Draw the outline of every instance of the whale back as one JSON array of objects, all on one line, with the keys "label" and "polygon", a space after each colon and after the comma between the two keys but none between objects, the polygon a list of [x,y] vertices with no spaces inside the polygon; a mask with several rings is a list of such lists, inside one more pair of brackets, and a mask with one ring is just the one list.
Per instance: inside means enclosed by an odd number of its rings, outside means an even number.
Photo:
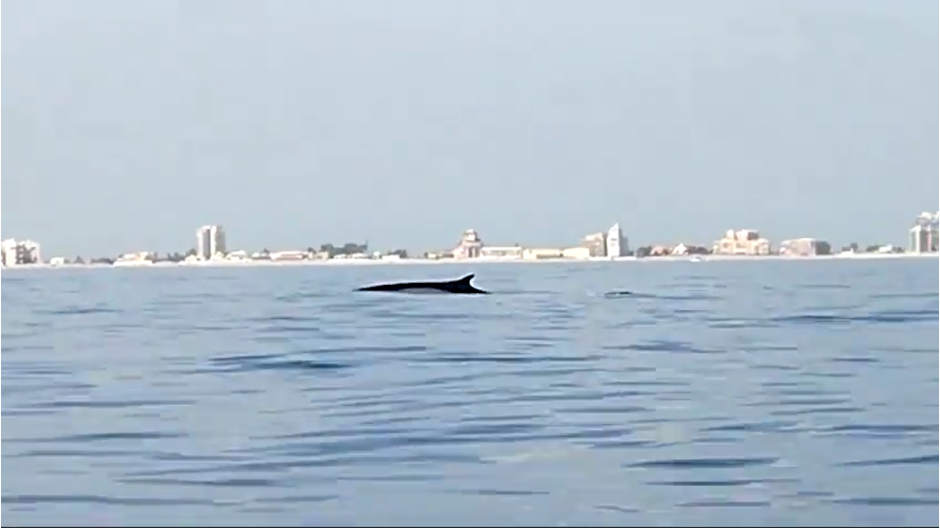
[{"label": "whale back", "polygon": [[406,282],[383,284],[361,287],[356,291],[378,291],[408,293],[439,293],[462,294],[484,294],[488,293],[473,286],[471,283],[476,274],[470,273],[460,278],[448,281],[442,281],[432,282],[428,281],[418,282]]}]

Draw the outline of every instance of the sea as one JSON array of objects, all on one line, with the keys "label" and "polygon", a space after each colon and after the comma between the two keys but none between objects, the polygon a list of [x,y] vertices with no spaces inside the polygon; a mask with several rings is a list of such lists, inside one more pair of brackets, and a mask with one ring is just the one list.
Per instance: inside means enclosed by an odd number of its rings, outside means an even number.
[{"label": "sea", "polygon": [[[2,524],[11,526],[938,526],[938,260],[934,258],[672,262],[655,261],[573,263],[64,269],[2,272],[2,285]],[[385,281],[457,278],[475,272],[474,283],[494,296],[412,295],[352,292],[358,286]],[[629,291],[633,294],[605,298],[607,291]]]}]

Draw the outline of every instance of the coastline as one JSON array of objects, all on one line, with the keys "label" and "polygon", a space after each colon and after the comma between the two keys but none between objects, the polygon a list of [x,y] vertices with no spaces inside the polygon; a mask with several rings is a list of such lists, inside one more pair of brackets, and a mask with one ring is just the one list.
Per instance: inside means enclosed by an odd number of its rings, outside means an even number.
[{"label": "coastline", "polygon": [[579,259],[561,258],[531,259],[501,258],[445,259],[436,260],[428,259],[344,259],[277,261],[268,260],[176,262],[105,264],[64,264],[54,265],[46,263],[3,267],[2,271],[93,269],[160,269],[173,268],[188,269],[197,268],[330,266],[421,265],[557,264],[591,264],[615,262],[620,263],[683,262],[701,264],[718,261],[749,262],[783,261],[804,262],[862,260],[887,260],[929,258],[938,259],[940,253],[841,253],[843,254],[808,256],[766,255],[762,256],[740,255],[661,256],[640,258],[628,257]]}]

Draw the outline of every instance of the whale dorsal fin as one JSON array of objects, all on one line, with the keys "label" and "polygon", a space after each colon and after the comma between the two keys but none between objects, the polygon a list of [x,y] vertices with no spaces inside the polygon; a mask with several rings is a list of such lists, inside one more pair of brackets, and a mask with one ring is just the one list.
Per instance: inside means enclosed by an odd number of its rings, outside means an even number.
[{"label": "whale dorsal fin", "polygon": [[475,274],[471,273],[453,282],[458,283],[469,284],[472,279],[474,278]]}]

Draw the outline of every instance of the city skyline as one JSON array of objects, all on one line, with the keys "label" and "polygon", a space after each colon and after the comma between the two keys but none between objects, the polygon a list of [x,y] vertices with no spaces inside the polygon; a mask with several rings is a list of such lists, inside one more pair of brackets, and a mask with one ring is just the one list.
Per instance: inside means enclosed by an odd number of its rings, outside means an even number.
[{"label": "city skyline", "polygon": [[[43,243],[43,253],[70,258],[76,256],[114,257],[126,253],[145,250],[161,254],[194,250],[198,254],[204,254],[200,249],[198,238],[204,228],[217,226],[222,228],[222,247],[243,250],[259,251],[263,249],[278,250],[288,250],[318,246],[327,243],[344,243],[369,241],[370,247],[380,248],[384,251],[405,250],[412,254],[441,249],[449,244],[452,240],[445,240],[437,244],[421,247],[406,247],[402,244],[374,244],[368,236],[349,240],[326,237],[322,240],[302,241],[294,244],[276,245],[268,243],[252,244],[229,244],[228,229],[221,224],[203,226],[196,230],[197,236],[196,242],[192,242],[190,237],[181,236],[177,246],[153,248],[144,242],[136,246],[119,248],[97,252],[82,249],[72,252],[58,250],[53,246]],[[873,244],[905,247],[909,246],[911,225],[909,221],[906,225],[907,231],[903,230],[890,240],[879,240],[869,236],[862,236],[854,239],[838,240],[806,233],[787,236],[768,236],[760,228],[737,227],[730,230],[752,230],[757,231],[772,244],[787,240],[806,238],[813,238],[830,242],[835,247],[846,246],[853,243],[865,245]],[[724,229],[700,240],[689,237],[668,240],[663,237],[654,237],[650,240],[642,240],[637,247],[676,244],[709,246],[730,229]],[[516,236],[509,239],[496,242],[494,246],[509,247],[518,244],[525,247],[562,247],[572,244],[572,240],[563,240],[559,242],[535,243],[527,242],[528,238]],[[3,234],[0,239],[7,240],[39,240],[38,237],[22,236],[10,236]],[[624,231],[625,238],[632,241],[634,237]],[[72,246],[82,248],[82,244],[73,241]],[[559,240],[559,237],[548,238],[544,237],[540,240]],[[459,229],[454,232],[466,231]]]},{"label": "city skyline", "polygon": [[571,244],[586,232],[617,218],[632,240],[654,243],[683,240],[707,243],[729,228],[756,228],[773,241],[808,235],[833,241],[907,244],[902,237],[911,211],[937,208],[938,67],[931,45],[938,40],[937,2],[856,0],[765,2],[730,0],[668,4],[599,0],[586,7],[556,0],[531,4],[410,0],[364,7],[351,3],[285,1],[260,9],[253,3],[223,2],[206,9],[180,9],[176,4],[91,0],[48,9],[30,1],[8,4],[3,108],[8,129],[3,236],[40,240],[51,254],[111,254],[144,245],[160,252],[191,246],[193,227],[208,221],[223,224],[239,247],[294,247],[329,240],[369,240],[374,247],[432,248],[471,226],[495,241],[548,246]]},{"label": "city skyline", "polygon": [[[811,233],[774,235],[768,234],[762,229],[753,227],[733,227],[732,230],[757,230],[767,239],[779,241],[809,237],[829,241],[836,245],[847,245],[851,243],[893,245],[905,248],[909,243],[909,233],[903,230],[905,228],[910,229],[911,222],[899,222],[902,230],[886,240],[879,239],[863,234],[858,237],[841,240]],[[160,253],[194,250],[201,255],[199,236],[207,236],[205,244],[210,245],[209,240],[218,240],[223,248],[228,246],[228,226],[220,222],[216,224],[206,224],[196,229],[196,243],[183,241],[189,237],[179,236],[179,244],[167,247],[151,248],[150,250]],[[265,238],[258,244],[234,244],[240,248],[250,247],[259,249],[271,247],[286,248],[308,247],[325,243],[344,243],[352,241],[371,241],[373,237],[363,236],[340,240],[339,238],[326,236],[321,240],[310,240],[278,245],[264,242]],[[679,243],[709,245],[714,241],[716,234],[713,233],[700,239],[680,236],[675,239],[669,240],[665,237],[654,236],[650,239],[644,241],[643,245],[659,245]],[[65,256],[71,254],[78,255],[92,254],[99,255],[117,255],[133,249],[115,247],[98,252],[80,249],[74,252],[50,250],[52,254]],[[562,246],[572,241],[561,239],[561,235],[543,236],[534,238],[543,242],[527,244],[532,247],[551,247]],[[436,245],[417,247],[407,247],[403,244],[392,242],[385,244],[369,243],[373,246],[389,250],[404,249],[410,252],[428,250]],[[496,245],[512,245],[522,240],[528,240],[533,237],[524,237],[514,236],[502,241]],[[13,236],[2,233],[0,239],[10,239],[39,240],[34,236]],[[89,247],[80,243],[81,237],[70,237],[68,247]],[[208,229],[214,227],[220,228],[219,238]],[[730,229],[726,227],[717,232],[723,233]],[[817,233],[823,233],[827,230],[821,229]],[[466,230],[459,228],[454,232]],[[634,239],[630,234],[627,239]],[[43,246],[49,248],[48,243]],[[748,225],[739,223],[736,225]]]},{"label": "city skyline", "polygon": [[[352,242],[344,242],[361,248],[364,256],[401,256],[407,254],[412,257],[469,259],[478,258],[519,258],[528,259],[551,258],[584,259],[602,257],[684,255],[703,254],[751,256],[774,255],[808,256],[833,254],[846,251],[887,252],[933,253],[938,251],[940,236],[940,212],[925,211],[915,217],[907,233],[907,246],[887,243],[850,242],[840,245],[822,238],[808,236],[780,239],[776,242],[764,237],[757,229],[730,229],[709,244],[685,240],[643,245],[634,249],[630,247],[630,240],[618,221],[605,230],[587,233],[574,245],[542,246],[516,243],[512,245],[486,243],[474,229],[466,229],[456,245],[430,248],[415,252],[402,248],[377,248]],[[228,247],[226,229],[221,224],[205,224],[196,229],[196,244],[188,249],[163,252],[139,248],[110,255],[77,255],[73,257],[58,255],[52,259],[58,263],[67,263],[73,259],[114,259],[133,262],[174,255],[179,259],[204,261],[222,259],[284,258],[290,260],[325,257],[322,247],[334,245],[329,243],[296,247],[254,250]],[[45,259],[40,257],[41,245],[33,240],[8,238],[2,241],[3,264],[8,266],[11,259],[17,263],[42,263]]]}]

